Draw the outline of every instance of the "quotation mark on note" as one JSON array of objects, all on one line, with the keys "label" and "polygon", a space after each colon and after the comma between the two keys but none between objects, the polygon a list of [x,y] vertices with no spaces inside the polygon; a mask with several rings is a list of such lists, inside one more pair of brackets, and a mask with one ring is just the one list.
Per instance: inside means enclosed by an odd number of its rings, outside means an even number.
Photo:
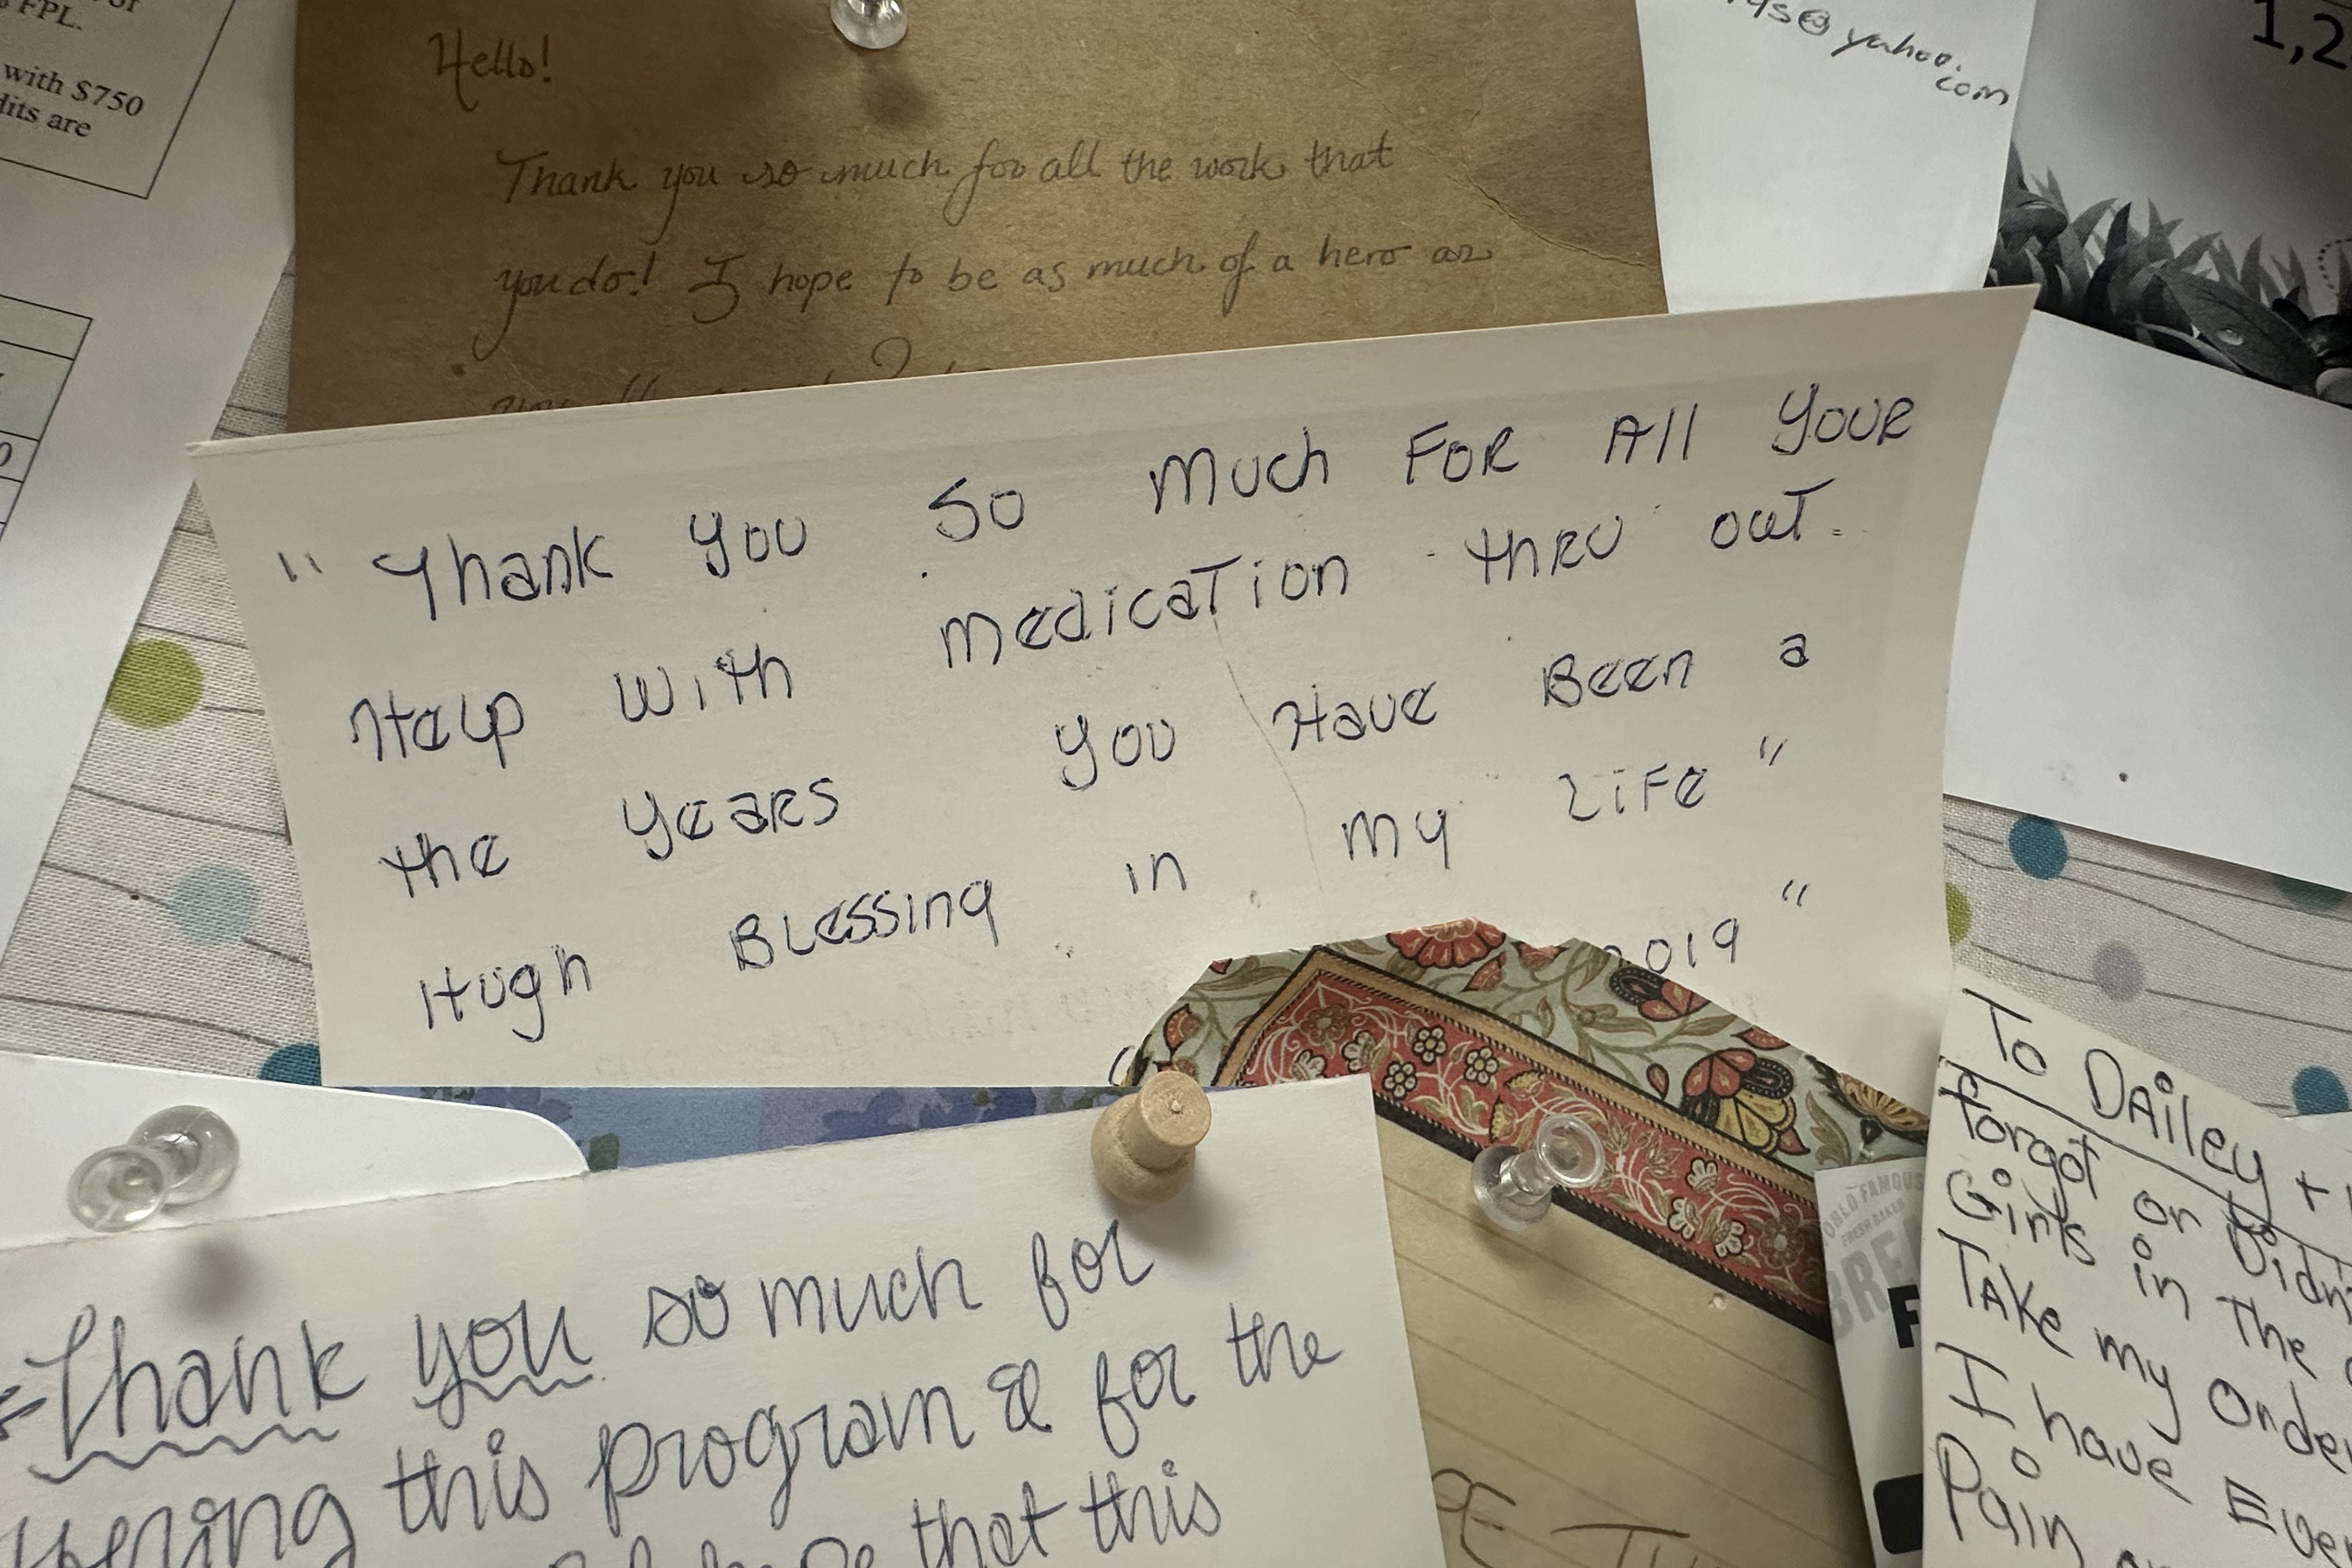
[{"label": "quotation mark on note", "polygon": [[[282,569],[289,582],[299,582],[300,575],[295,564],[289,561],[285,552],[281,552],[277,554]],[[310,574],[323,575],[323,570],[317,562],[314,555],[305,553],[301,558],[307,564]]]},{"label": "quotation mark on note", "polygon": [[1810,886],[1809,882],[1801,884],[1792,879],[1785,883],[1780,892],[1781,900],[1801,908]]},{"label": "quotation mark on note", "polygon": [[21,1391],[21,1385],[11,1385],[0,1391],[0,1441],[4,1441],[10,1436],[8,1425],[16,1419],[29,1415],[44,1407],[48,1402],[45,1395],[12,1408],[8,1406]]},{"label": "quotation mark on note", "polygon": [[1785,738],[1778,741],[1767,734],[1759,740],[1759,757],[1768,767],[1776,764],[1782,751],[1787,743]]}]

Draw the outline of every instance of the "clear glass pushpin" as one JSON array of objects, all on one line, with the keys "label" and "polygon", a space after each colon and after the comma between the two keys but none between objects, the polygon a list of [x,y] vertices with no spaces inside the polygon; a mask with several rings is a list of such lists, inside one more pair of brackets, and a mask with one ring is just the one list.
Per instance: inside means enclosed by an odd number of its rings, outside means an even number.
[{"label": "clear glass pushpin", "polygon": [[900,40],[908,29],[903,0],[831,0],[830,10],[833,22],[844,37],[860,47],[870,49],[887,48]]},{"label": "clear glass pushpin", "polygon": [[69,1210],[81,1224],[95,1231],[117,1232],[141,1226],[163,1209],[183,1207],[215,1194],[230,1181],[238,1164],[239,1150],[235,1133],[216,1113],[198,1106],[177,1106],[157,1112],[142,1122],[126,1143],[100,1150],[82,1161],[69,1177],[67,1196]]},{"label": "clear glass pushpin", "polygon": [[1596,1184],[1606,1173],[1605,1155],[1599,1135],[1588,1122],[1570,1114],[1554,1113],[1544,1118],[1528,1147],[1490,1146],[1476,1157],[1472,1173],[1474,1193],[1488,1217],[1504,1229],[1521,1232],[1532,1228],[1549,1213],[1555,1188],[1582,1189]]}]

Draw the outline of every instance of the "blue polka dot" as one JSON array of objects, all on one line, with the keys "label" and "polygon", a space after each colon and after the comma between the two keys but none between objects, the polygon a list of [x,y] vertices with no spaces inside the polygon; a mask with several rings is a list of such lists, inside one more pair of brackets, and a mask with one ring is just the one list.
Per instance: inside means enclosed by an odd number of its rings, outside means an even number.
[{"label": "blue polka dot", "polygon": [[2037,879],[2047,879],[2058,877],[2068,861],[2070,852],[2063,831],[2056,824],[2043,817],[2029,816],[2020,817],[2010,831],[2009,847],[2013,859],[2021,871]]},{"label": "blue polka dot", "polygon": [[185,937],[200,945],[214,945],[239,939],[251,931],[257,905],[257,891],[251,879],[242,870],[224,866],[205,866],[188,872],[174,888],[170,902],[171,913]]},{"label": "blue polka dot", "polygon": [[273,1051],[261,1067],[257,1077],[265,1080],[316,1086],[321,1083],[321,1067],[319,1047],[313,1043],[303,1042],[288,1045]]},{"label": "blue polka dot", "polygon": [[2292,1093],[2297,1114],[2309,1115],[2336,1113],[2352,1110],[2352,1098],[2348,1098],[2343,1082],[2334,1070],[2314,1065],[2299,1070],[2293,1080]]}]

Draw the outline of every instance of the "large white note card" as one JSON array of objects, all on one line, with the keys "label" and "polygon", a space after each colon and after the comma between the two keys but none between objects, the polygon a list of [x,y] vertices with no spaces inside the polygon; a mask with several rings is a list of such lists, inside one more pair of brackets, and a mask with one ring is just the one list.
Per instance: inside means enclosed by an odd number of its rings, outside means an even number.
[{"label": "large white note card", "polygon": [[314,942],[326,1071],[334,1081],[1078,1081],[1099,1076],[1210,959],[1462,916],[1605,942],[1899,1096],[1926,1093],[1947,973],[1937,797],[1945,671],[1969,518],[2025,300],[2019,291],[1342,342],[215,444],[197,465],[266,687]]},{"label": "large white note card", "polygon": [[194,1563],[390,1568],[684,1568],[739,1563],[833,1568],[1098,1561],[1280,1564],[1327,1562],[1436,1568],[1442,1551],[1402,1325],[1367,1082],[1354,1079],[1222,1097],[1188,1191],[1160,1209],[1121,1215],[1093,1181],[1087,1116],[1055,1116],[14,1252],[0,1310],[0,1551],[27,1564]]}]

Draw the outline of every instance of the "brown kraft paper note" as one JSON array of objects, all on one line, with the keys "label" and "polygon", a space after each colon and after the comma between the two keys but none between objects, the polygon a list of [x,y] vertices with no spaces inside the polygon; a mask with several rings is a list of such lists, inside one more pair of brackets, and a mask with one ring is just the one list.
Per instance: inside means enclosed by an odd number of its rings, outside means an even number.
[{"label": "brown kraft paper note", "polygon": [[1633,1],[1201,0],[1164,6],[1108,0],[916,0],[904,42],[869,54],[835,36],[823,0],[604,0],[588,8],[550,0],[305,0],[299,19],[295,426],[312,428],[973,369],[1662,311]]}]

